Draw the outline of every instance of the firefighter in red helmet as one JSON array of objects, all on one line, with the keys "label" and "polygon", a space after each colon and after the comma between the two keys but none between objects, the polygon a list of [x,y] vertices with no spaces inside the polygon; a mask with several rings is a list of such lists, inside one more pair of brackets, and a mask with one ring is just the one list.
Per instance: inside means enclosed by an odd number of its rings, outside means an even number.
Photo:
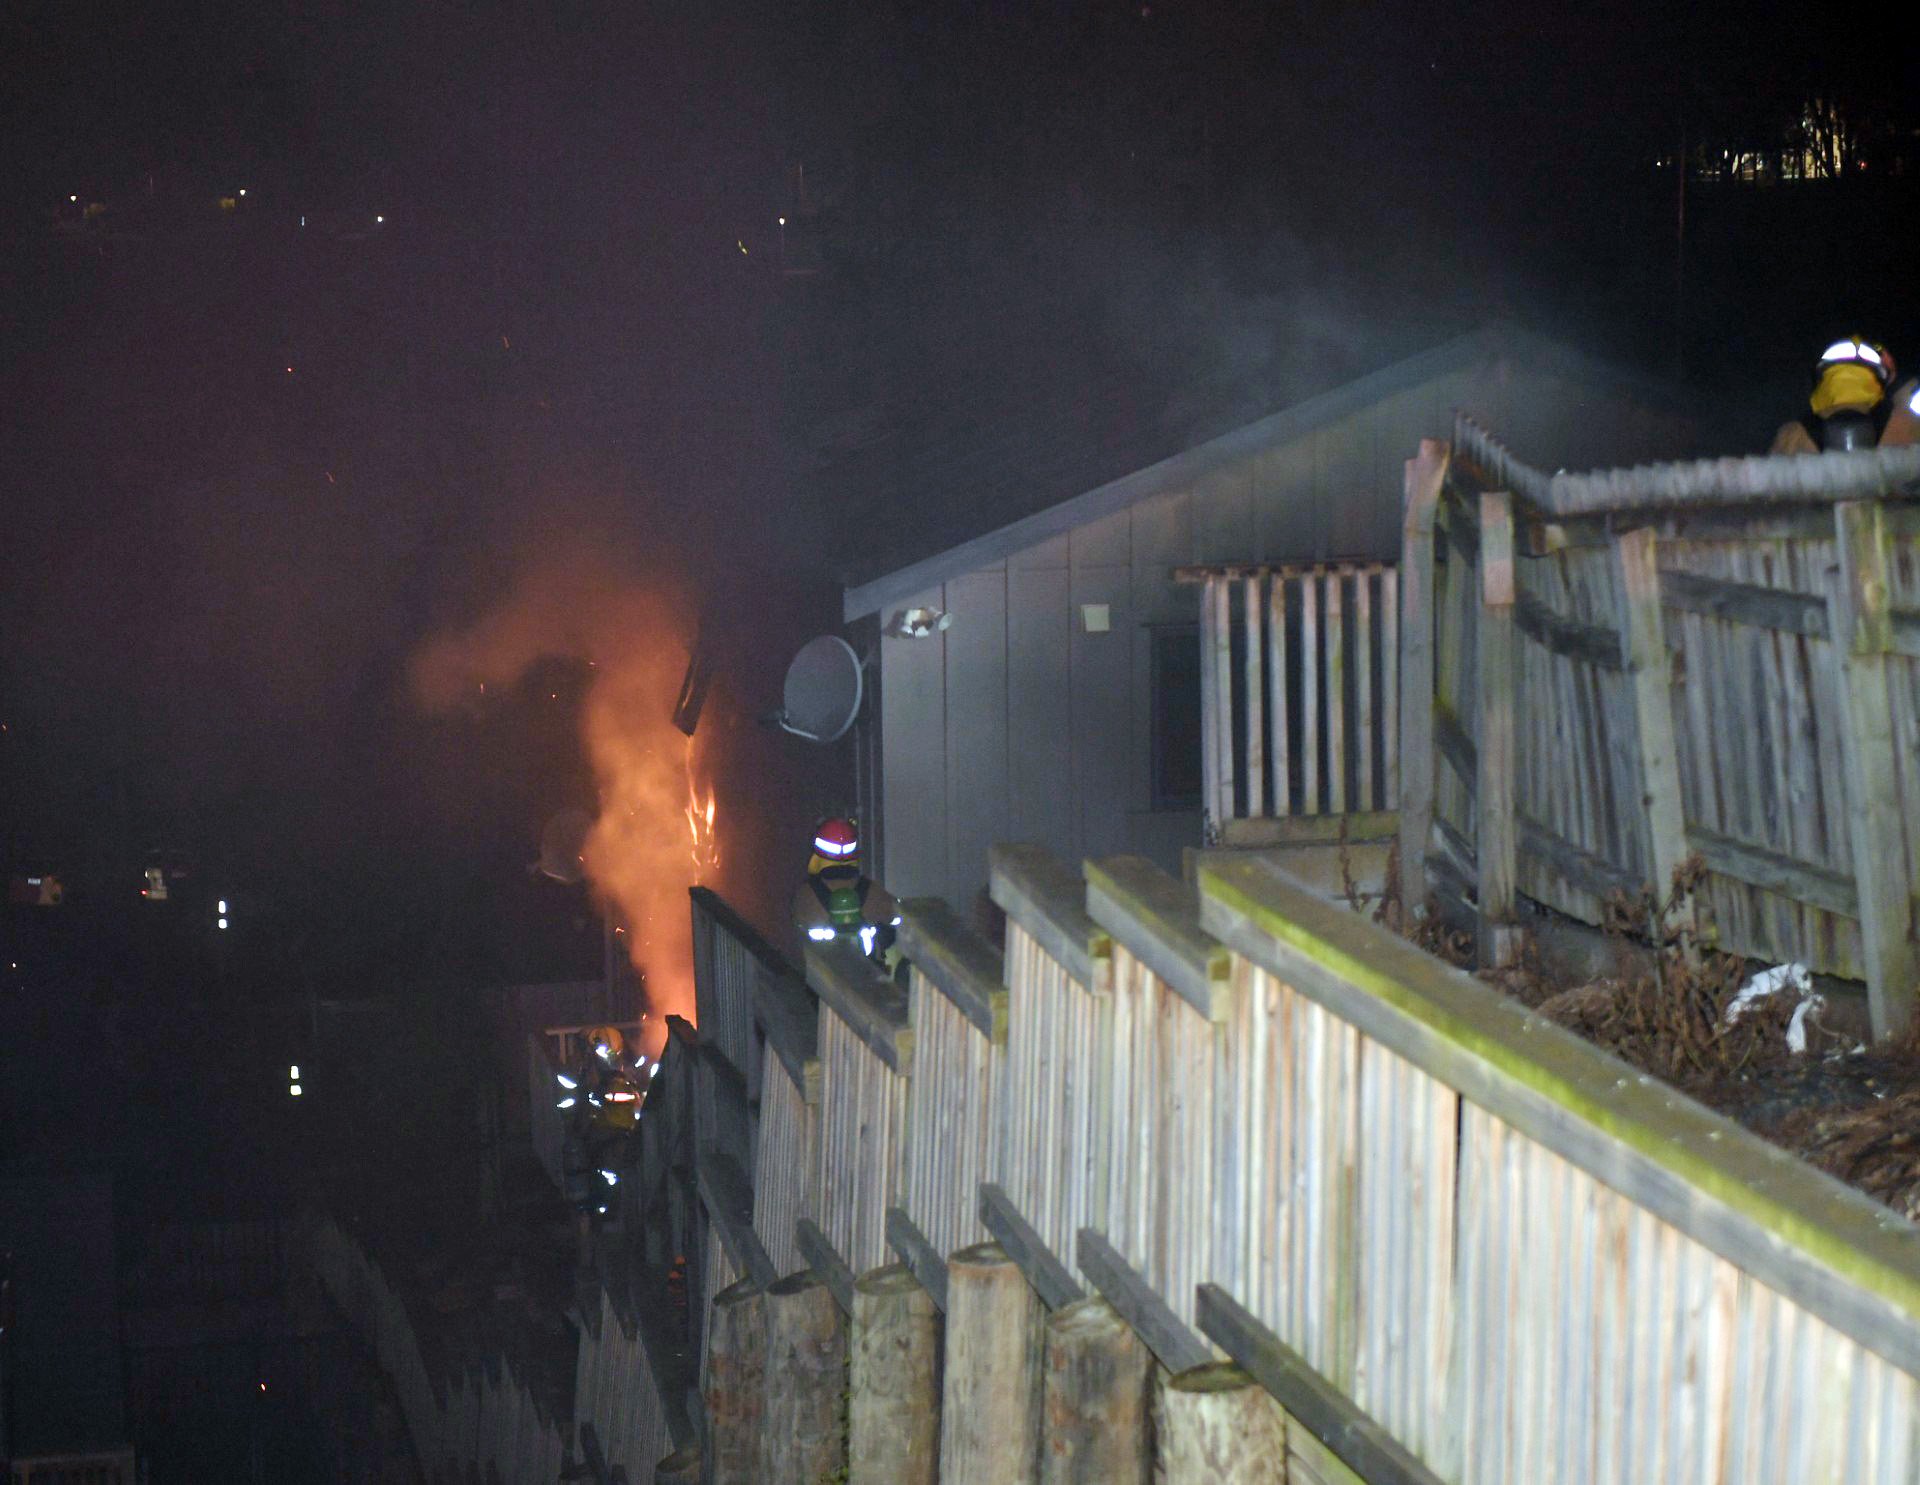
[{"label": "firefighter in red helmet", "polygon": [[810,942],[824,945],[838,940],[858,944],[866,955],[891,967],[897,957],[893,951],[894,931],[899,921],[896,902],[886,890],[866,876],[862,868],[860,840],[856,824],[846,817],[829,817],[816,825],[806,880],[795,894],[794,921]]}]

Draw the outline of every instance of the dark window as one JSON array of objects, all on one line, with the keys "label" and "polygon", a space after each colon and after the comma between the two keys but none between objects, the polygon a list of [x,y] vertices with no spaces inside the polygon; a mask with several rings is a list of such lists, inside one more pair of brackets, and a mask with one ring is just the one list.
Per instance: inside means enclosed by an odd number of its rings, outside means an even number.
[{"label": "dark window", "polygon": [[1198,624],[1152,626],[1151,630],[1151,696],[1152,700],[1151,781],[1152,808],[1160,812],[1200,808],[1203,784],[1201,738],[1201,684]]}]

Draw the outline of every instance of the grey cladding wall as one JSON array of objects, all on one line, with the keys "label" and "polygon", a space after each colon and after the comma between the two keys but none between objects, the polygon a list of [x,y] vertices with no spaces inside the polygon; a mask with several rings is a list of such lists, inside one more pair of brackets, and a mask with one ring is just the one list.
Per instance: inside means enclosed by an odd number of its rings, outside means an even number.
[{"label": "grey cladding wall", "polygon": [[[1523,457],[1571,466],[1630,462],[1682,451],[1691,425],[1564,376],[1493,361],[1454,370],[1214,472],[931,587],[892,607],[927,606],[951,613],[951,628],[921,640],[886,638],[881,649],[883,875],[896,895],[941,895],[965,913],[985,887],[988,846],[1002,840],[1032,841],[1072,860],[1121,852],[1141,853],[1178,872],[1182,847],[1199,844],[1199,813],[1151,809],[1151,626],[1191,623],[1197,615],[1195,589],[1173,584],[1172,569],[1194,563],[1399,557],[1402,468],[1422,437],[1445,437],[1459,407],[1504,433]],[[1088,629],[1088,606],[1105,609],[1106,631]]]}]

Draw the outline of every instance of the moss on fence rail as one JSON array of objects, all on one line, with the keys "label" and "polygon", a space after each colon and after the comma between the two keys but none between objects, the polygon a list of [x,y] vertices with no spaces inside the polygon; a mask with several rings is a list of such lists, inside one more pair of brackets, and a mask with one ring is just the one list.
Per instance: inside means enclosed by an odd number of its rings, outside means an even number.
[{"label": "moss on fence rail", "polygon": [[1910,1372],[1920,1374],[1920,1228],[1707,1110],[1350,911],[1325,902],[1266,862],[1209,860],[1200,865],[1203,923],[1224,942],[1492,1113]]}]

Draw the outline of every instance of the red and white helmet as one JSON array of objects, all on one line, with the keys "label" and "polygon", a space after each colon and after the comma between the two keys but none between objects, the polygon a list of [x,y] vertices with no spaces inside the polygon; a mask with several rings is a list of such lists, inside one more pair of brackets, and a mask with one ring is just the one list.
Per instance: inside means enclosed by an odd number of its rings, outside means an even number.
[{"label": "red and white helmet", "polygon": [[857,863],[861,851],[857,828],[851,819],[834,817],[822,820],[816,829],[813,845],[816,858],[827,866]]}]

